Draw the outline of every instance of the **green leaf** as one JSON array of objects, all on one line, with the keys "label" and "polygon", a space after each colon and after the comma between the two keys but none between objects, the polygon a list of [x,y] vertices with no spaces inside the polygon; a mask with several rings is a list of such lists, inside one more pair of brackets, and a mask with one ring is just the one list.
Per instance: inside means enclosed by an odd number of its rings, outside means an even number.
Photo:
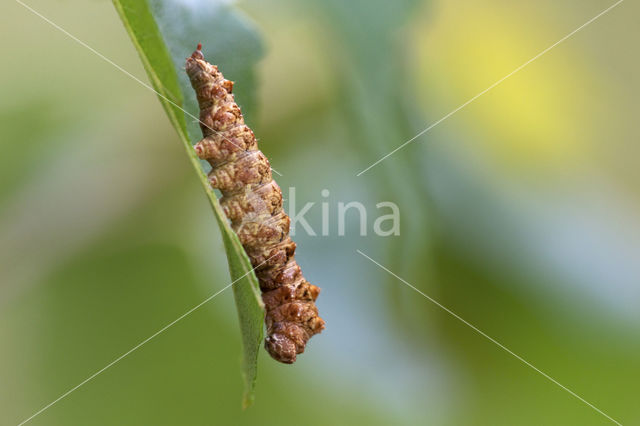
[{"label": "green leaf", "polygon": [[257,279],[247,256],[237,236],[231,228],[206,177],[208,164],[199,160],[191,146],[201,138],[197,124],[198,110],[195,95],[183,70],[185,57],[189,56],[199,41],[203,44],[205,57],[214,62],[223,70],[227,78],[241,80],[235,98],[242,104],[245,115],[253,109],[255,88],[254,65],[263,53],[259,36],[247,20],[242,18],[235,10],[226,4],[211,2],[174,2],[166,0],[114,0],[114,4],[140,56],[152,86],[159,95],[159,99],[180,138],[210,202],[224,241],[231,277],[234,282],[233,290],[239,316],[243,345],[243,374],[245,382],[245,393],[242,404],[245,408],[252,403],[257,370],[257,358],[263,338],[264,309]]}]

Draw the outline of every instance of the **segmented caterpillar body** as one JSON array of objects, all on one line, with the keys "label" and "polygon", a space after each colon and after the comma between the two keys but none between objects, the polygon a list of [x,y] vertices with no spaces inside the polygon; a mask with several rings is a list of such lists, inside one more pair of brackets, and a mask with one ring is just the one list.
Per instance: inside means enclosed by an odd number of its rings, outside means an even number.
[{"label": "segmented caterpillar body", "polygon": [[294,257],[296,245],[289,236],[290,219],[282,207],[282,192],[272,177],[269,162],[263,153],[258,150],[256,139],[251,129],[245,125],[242,114],[232,95],[233,82],[226,80],[216,66],[205,61],[200,45],[186,61],[186,70],[196,94],[200,109],[200,126],[204,137],[194,147],[199,158],[207,160],[213,168],[209,175],[210,184],[222,192],[220,203],[256,271],[265,305],[267,334],[264,347],[274,359],[284,363],[294,363],[297,354],[302,353],[309,338],[318,333],[324,328],[324,322],[319,316],[315,301],[321,289],[306,281]]}]

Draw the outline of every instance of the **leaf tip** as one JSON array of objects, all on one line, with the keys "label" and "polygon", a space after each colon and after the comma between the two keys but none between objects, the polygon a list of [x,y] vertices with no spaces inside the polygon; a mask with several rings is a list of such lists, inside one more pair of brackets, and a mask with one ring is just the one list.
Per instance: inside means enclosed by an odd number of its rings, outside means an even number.
[{"label": "leaf tip", "polygon": [[243,396],[242,407],[243,410],[246,410],[252,406],[254,402],[254,397],[253,392],[248,392]]}]

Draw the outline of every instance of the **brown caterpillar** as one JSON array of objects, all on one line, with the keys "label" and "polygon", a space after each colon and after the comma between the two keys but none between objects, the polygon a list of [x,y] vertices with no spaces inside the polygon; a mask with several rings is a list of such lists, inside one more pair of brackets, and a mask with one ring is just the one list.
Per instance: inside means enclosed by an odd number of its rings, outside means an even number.
[{"label": "brown caterpillar", "polygon": [[296,245],[289,236],[290,219],[283,209],[282,192],[272,177],[268,158],[258,149],[256,139],[252,130],[244,124],[244,119],[232,93],[233,82],[225,79],[216,66],[205,61],[199,43],[197,48],[186,61],[186,71],[197,96],[200,110],[200,127],[204,138],[194,146],[198,157],[208,161],[213,168],[209,175],[209,181],[212,187],[220,190],[222,194],[220,201],[222,207],[256,271],[265,305],[267,334],[264,347],[274,359],[284,363],[294,363],[297,354],[304,352],[307,341],[324,328],[324,321],[319,317],[315,301],[321,289],[306,281],[294,257]]}]

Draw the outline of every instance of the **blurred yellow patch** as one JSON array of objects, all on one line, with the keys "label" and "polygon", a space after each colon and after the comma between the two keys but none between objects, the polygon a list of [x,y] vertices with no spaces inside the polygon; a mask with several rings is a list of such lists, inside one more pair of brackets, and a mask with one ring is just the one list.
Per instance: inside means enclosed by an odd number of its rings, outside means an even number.
[{"label": "blurred yellow patch", "polygon": [[[435,130],[452,132],[469,143],[473,149],[492,157],[498,167],[512,171],[526,168],[533,172],[541,170],[571,168],[589,149],[585,136],[584,109],[589,84],[585,76],[585,65],[574,59],[580,56],[574,53],[577,46],[569,39],[507,79],[441,124]],[[549,16],[532,16],[533,6],[449,1],[439,3],[425,12],[415,25],[414,39],[415,68],[419,99],[427,110],[430,123],[437,120],[505,76],[574,29],[570,23],[566,28],[557,28],[545,23]]]}]

